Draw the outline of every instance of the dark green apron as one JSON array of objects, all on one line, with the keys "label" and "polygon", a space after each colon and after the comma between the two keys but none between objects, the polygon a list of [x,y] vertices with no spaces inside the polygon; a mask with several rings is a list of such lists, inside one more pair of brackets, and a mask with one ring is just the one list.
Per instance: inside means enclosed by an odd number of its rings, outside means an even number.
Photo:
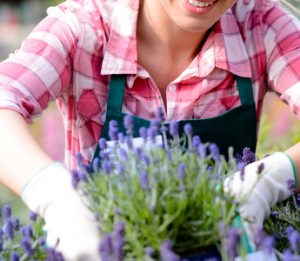
[{"label": "dark green apron", "polygon": [[[193,129],[193,135],[198,135],[202,142],[213,142],[218,145],[222,154],[227,157],[229,146],[234,147],[234,153],[242,154],[243,148],[248,147],[254,152],[256,148],[257,134],[257,127],[255,103],[253,97],[252,84],[250,79],[236,76],[237,85],[241,103],[241,105],[225,113],[215,117],[206,119],[183,120],[179,122],[179,135],[183,133],[183,126],[188,123],[192,125]],[[126,82],[126,75],[112,75],[109,90],[107,105],[107,111],[105,123],[100,137],[109,140],[108,131],[109,133],[109,122],[115,119],[118,123],[119,131],[125,133],[123,125],[123,120],[126,114],[121,112]],[[183,257],[187,261],[201,261],[211,257],[221,260],[219,253],[215,248],[211,248],[204,253]],[[134,131],[133,136],[138,138],[140,127],[148,127],[151,122],[139,117],[133,116],[134,124]],[[94,157],[98,157],[99,153],[99,144],[95,152]],[[240,220],[236,219],[237,226],[242,226]],[[251,253],[251,248],[248,243],[248,249]],[[248,241],[244,234],[244,240]]]},{"label": "dark green apron", "polygon": [[[255,103],[253,97],[252,84],[250,79],[246,78],[237,77],[236,78],[241,104],[241,105],[225,113],[215,117],[206,119],[201,119],[185,120],[179,121],[179,134],[183,133],[183,126],[188,123],[192,125],[193,129],[193,135],[198,135],[201,139],[202,142],[213,142],[218,145],[222,154],[227,156],[229,146],[234,147],[234,153],[242,154],[243,148],[248,147],[254,152],[256,148],[257,134],[257,127]],[[101,134],[101,138],[109,139],[108,135],[109,123],[112,119],[117,121],[120,132],[125,132],[123,125],[123,119],[126,114],[121,111],[122,107],[126,81],[126,75],[112,75],[109,90],[107,105],[107,111],[105,123]],[[140,127],[148,127],[151,122],[139,117],[133,116],[135,130],[134,130],[133,136],[138,138]],[[94,157],[99,155],[99,146],[97,146]]]}]

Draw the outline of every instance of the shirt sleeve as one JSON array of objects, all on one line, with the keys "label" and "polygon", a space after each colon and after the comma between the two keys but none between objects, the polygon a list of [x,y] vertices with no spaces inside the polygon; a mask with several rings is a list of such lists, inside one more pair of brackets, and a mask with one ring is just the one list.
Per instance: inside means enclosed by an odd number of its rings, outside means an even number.
[{"label": "shirt sleeve", "polygon": [[263,33],[266,51],[267,61],[267,72],[268,88],[278,94],[282,100],[288,104],[290,108],[297,117],[300,118],[300,23],[298,19],[289,13],[278,4],[277,4],[268,11],[263,18],[265,29]]},{"label": "shirt sleeve", "polygon": [[70,6],[65,5],[61,5],[57,7],[52,7],[48,9],[48,14],[36,27],[23,42],[19,49],[7,59],[0,64],[0,109],[10,109],[18,112],[30,123],[33,116],[38,114],[48,106],[50,99],[59,97],[70,85],[72,74],[72,62],[80,28],[80,25]]}]

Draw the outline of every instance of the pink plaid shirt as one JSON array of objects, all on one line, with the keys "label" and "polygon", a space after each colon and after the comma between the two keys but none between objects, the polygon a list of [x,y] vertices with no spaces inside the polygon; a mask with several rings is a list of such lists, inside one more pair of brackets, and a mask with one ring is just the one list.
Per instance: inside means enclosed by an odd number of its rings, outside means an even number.
[{"label": "pink plaid shirt", "polygon": [[[48,105],[52,98],[56,98],[64,118],[66,141],[66,166],[71,169],[75,167],[74,153],[80,152],[86,160],[91,160],[105,120],[107,92],[111,74],[128,74],[126,91],[122,111],[148,119],[152,119],[158,107],[163,107],[163,102],[159,90],[147,71],[137,64],[136,37],[136,25],[138,10],[138,0],[69,0],[56,7],[48,8],[48,15],[33,31],[23,43],[20,49],[0,65],[0,107],[15,110],[30,122],[33,117],[41,113]],[[294,113],[300,117],[300,23],[272,0],[238,0],[237,4],[225,13],[208,37],[201,51],[179,77],[168,85],[166,93],[167,101],[166,121],[196,118],[201,119],[219,115],[240,104],[233,74],[252,78],[258,120],[260,115],[263,96],[267,90],[271,90],[279,94],[282,100],[288,103]]]}]

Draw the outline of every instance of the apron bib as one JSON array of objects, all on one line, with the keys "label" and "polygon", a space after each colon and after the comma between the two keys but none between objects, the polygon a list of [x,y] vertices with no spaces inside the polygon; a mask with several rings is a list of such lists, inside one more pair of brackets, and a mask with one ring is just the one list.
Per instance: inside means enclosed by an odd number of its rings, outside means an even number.
[{"label": "apron bib", "polygon": [[[252,84],[250,79],[236,76],[237,86],[240,98],[241,105],[222,114],[213,118],[184,120],[178,121],[179,129],[179,135],[183,134],[184,125],[188,123],[193,127],[193,135],[198,135],[201,139],[202,142],[216,143],[220,149],[220,153],[224,155],[227,159],[228,149],[231,146],[234,150],[234,154],[239,153],[240,155],[245,147],[250,148],[252,152],[255,152],[257,139],[257,125],[255,103],[253,97]],[[100,137],[109,140],[108,132],[109,130],[109,123],[112,119],[118,122],[119,131],[125,133],[125,130],[123,126],[123,120],[126,114],[122,112],[122,107],[126,81],[126,75],[112,75],[109,90],[107,105],[107,111],[105,123]],[[150,125],[150,121],[136,116],[132,116],[134,124],[133,137],[139,137],[139,129],[142,127],[147,127]],[[98,145],[95,152],[94,157],[99,156],[99,145]],[[168,127],[168,123],[164,124]]]}]

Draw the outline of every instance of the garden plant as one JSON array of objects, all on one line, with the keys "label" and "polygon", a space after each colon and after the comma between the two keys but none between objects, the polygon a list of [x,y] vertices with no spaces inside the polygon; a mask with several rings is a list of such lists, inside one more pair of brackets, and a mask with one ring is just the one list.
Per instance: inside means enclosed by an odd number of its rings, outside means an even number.
[{"label": "garden plant", "polygon": [[[148,261],[160,260],[165,261],[182,260],[197,253],[213,252],[215,254],[208,260],[233,260],[237,256],[245,258],[250,247],[239,219],[239,204],[234,197],[227,193],[223,181],[237,171],[242,172],[244,167],[258,158],[246,147],[241,155],[235,155],[233,150],[229,148],[228,159],[221,155],[215,143],[203,143],[200,137],[194,136],[191,126],[187,124],[184,128],[185,136],[178,136],[178,126],[176,122],[170,123],[168,129],[160,119],[152,121],[149,128],[140,128],[140,138],[132,139],[133,122],[131,116],[126,116],[124,120],[125,133],[120,132],[116,121],[110,121],[110,141],[99,139],[100,153],[93,159],[92,164],[87,164],[81,156],[77,155],[79,169],[71,172],[73,185],[93,213],[99,225],[99,257],[103,261],[143,260]],[[263,252],[267,260],[270,255],[276,254],[279,260],[288,261],[300,260],[300,226],[299,195],[295,194],[295,185],[290,182],[291,198],[273,207],[271,216],[266,221],[264,227],[258,230],[254,243],[256,249]],[[21,228],[16,218],[12,218],[10,208],[6,205],[2,210],[0,233],[0,260],[63,260],[62,256],[54,250],[46,247],[41,220],[36,221],[33,226],[26,225]],[[258,172],[264,172],[261,167]]]}]

